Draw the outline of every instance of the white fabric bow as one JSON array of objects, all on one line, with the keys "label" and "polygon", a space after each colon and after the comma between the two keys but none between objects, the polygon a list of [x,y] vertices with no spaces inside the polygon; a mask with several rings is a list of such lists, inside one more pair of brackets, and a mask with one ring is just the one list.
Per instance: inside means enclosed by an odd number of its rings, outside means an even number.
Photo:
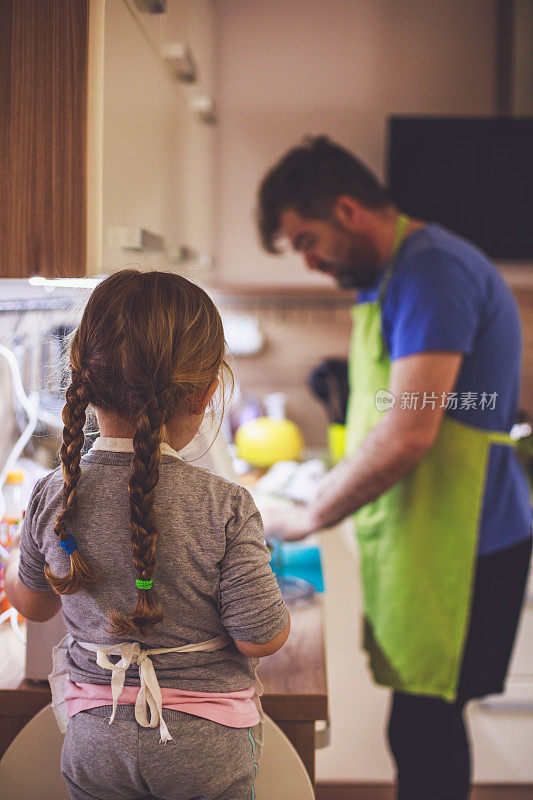
[{"label": "white fabric bow", "polygon": [[[102,668],[111,671],[111,681],[113,709],[109,724],[114,721],[118,703],[124,687],[126,670],[135,662],[139,667],[140,688],[135,703],[135,720],[143,727],[155,728],[159,723],[160,733],[160,743],[165,743],[172,739],[162,715],[162,694],[150,656],[172,652],[207,652],[221,649],[232,641],[228,635],[221,636],[199,643],[170,648],[142,649],[139,642],[128,642],[101,648],[93,643],[78,642],[79,646],[97,653],[96,662]],[[121,659],[116,663],[111,662],[107,656],[120,653]],[[150,710],[150,719],[148,719],[147,706]]]}]

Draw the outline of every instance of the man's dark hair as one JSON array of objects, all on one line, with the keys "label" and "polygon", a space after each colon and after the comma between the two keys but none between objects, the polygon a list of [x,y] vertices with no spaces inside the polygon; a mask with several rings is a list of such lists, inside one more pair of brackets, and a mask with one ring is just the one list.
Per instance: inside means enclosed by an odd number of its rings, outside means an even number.
[{"label": "man's dark hair", "polygon": [[383,208],[391,204],[391,198],[386,188],[382,186],[366,166],[347,150],[334,143],[327,136],[305,137],[302,145],[291,150],[267,173],[259,188],[257,219],[262,245],[269,252],[275,254],[281,252],[275,243],[279,233],[281,213],[291,207],[304,218],[327,219],[332,217],[334,202],[342,194],[349,195],[368,208],[373,209]]}]

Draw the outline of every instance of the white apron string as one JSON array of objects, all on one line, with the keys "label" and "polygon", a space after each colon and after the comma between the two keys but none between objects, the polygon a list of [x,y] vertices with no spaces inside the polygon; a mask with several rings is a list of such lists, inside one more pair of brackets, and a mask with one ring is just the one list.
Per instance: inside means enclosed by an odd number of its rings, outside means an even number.
[{"label": "white apron string", "polygon": [[[104,647],[85,642],[77,642],[80,646],[97,654],[97,664],[104,669],[111,671],[111,681],[113,709],[109,724],[114,721],[117,705],[124,687],[126,670],[136,663],[139,667],[140,688],[135,703],[135,719],[143,727],[155,728],[159,723],[160,731],[160,742],[165,743],[172,739],[162,715],[162,695],[153,664],[149,656],[175,652],[209,652],[221,649],[231,642],[229,635],[222,635],[203,642],[172,648],[155,648],[143,650],[139,642],[130,642]],[[113,654],[122,656],[117,663],[111,662],[107,656]],[[150,719],[148,719],[147,706],[150,710]]]}]

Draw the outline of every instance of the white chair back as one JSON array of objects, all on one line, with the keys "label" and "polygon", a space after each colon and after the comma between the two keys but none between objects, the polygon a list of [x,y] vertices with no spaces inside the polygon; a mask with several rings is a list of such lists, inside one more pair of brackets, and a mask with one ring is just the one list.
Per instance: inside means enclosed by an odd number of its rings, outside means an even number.
[{"label": "white chair back", "polygon": [[263,749],[255,785],[256,800],[315,800],[315,795],[312,783],[308,773],[298,753],[286,735],[272,719],[265,714],[263,722]]},{"label": "white chair back", "polygon": [[0,761],[0,800],[15,800],[25,798],[39,800],[70,800],[66,785],[60,771],[60,761],[63,737],[58,727],[51,705],[47,705],[30,720],[12,742]]},{"label": "white chair back", "polygon": [[[60,759],[63,739],[56,722],[51,705],[47,705],[22,729],[6,751],[0,762],[0,800],[69,800],[65,782],[60,771]],[[310,778],[297,752],[289,740],[272,719],[265,715],[263,730],[263,750],[257,779],[255,784],[256,800],[314,800],[315,796]]]}]

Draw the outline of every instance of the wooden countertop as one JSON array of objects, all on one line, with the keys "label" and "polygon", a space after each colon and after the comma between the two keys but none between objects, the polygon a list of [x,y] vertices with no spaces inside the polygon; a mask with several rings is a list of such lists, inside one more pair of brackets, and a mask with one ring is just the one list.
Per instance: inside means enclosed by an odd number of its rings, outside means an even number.
[{"label": "wooden countertop", "polygon": [[320,595],[315,595],[313,601],[292,604],[288,607],[291,618],[291,632],[285,645],[275,654],[262,659],[258,671],[258,675],[264,687],[262,702],[265,712],[275,720],[328,720],[328,712],[326,667],[324,643],[323,605]]}]

